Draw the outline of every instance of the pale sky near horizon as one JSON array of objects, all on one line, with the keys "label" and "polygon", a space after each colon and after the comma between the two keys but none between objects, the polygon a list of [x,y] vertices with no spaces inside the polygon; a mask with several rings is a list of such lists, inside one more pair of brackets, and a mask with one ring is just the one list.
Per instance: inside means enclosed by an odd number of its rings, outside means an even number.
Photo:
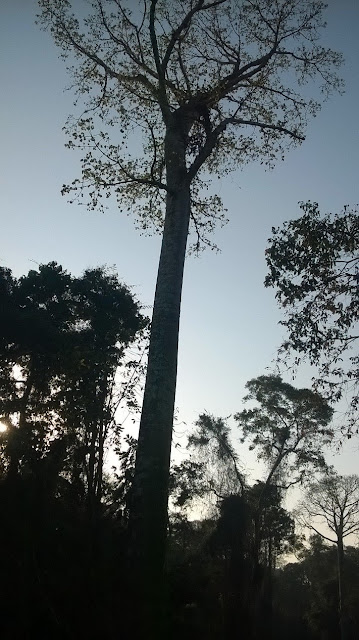
[{"label": "pale sky near horizon", "polygon": [[[246,381],[266,372],[285,333],[278,323],[281,316],[274,299],[274,292],[263,287],[266,270],[264,254],[271,228],[299,215],[298,201],[318,201],[323,213],[340,211],[345,204],[358,204],[359,128],[358,120],[359,88],[359,48],[358,44],[359,4],[358,0],[330,0],[323,43],[342,52],[346,62],[342,72],[346,85],[346,95],[332,97],[308,128],[306,140],[299,149],[293,150],[269,173],[256,163],[234,174],[220,184],[220,193],[228,210],[229,224],[216,232],[214,239],[223,251],[219,254],[209,251],[187,260],[183,293],[177,396],[178,420],[191,424],[204,409],[218,416],[228,416],[241,409]],[[103,214],[70,204],[60,194],[61,185],[79,176],[78,158],[64,147],[62,128],[68,114],[74,112],[71,92],[63,90],[71,81],[50,37],[35,26],[36,0],[4,0],[0,7],[1,153],[0,181],[1,223],[0,264],[10,268],[17,277],[39,264],[55,260],[73,274],[79,274],[87,267],[106,264],[115,266],[119,275],[133,290],[143,305],[152,305],[161,238],[140,236],[131,219],[114,208]],[[351,440],[334,460],[340,473],[358,473],[358,443]],[[304,371],[295,382],[298,386],[310,386],[308,373]],[[238,441],[234,430],[233,441]]]}]

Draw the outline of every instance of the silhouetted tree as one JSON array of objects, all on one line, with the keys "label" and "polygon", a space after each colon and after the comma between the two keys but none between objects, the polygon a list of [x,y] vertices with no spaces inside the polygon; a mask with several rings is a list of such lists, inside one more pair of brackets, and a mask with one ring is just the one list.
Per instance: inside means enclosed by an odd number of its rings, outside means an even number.
[{"label": "silhouetted tree", "polygon": [[[291,486],[302,482],[305,477],[315,469],[322,469],[326,467],[322,448],[331,440],[332,430],[328,427],[333,415],[333,410],[319,394],[307,389],[298,389],[283,381],[280,376],[268,375],[250,380],[246,385],[249,393],[243,400],[255,402],[257,406],[243,410],[234,416],[242,432],[241,442],[250,441],[250,449],[256,451],[258,459],[265,462],[267,469],[264,479],[257,489],[253,499],[255,503],[254,514],[254,536],[252,550],[251,608],[254,624],[258,623],[258,602],[260,603],[264,577],[260,560],[261,555],[262,519],[266,516],[266,501],[273,499],[278,490],[285,491]],[[271,571],[267,573],[270,579]]]},{"label": "silhouetted tree", "polygon": [[2,624],[5,637],[25,638],[34,635],[40,638],[81,636],[85,627],[88,638],[101,632],[107,638],[106,625],[112,626],[112,593],[119,597],[119,587],[114,578],[123,567],[124,550],[123,522],[115,525],[116,510],[110,502],[116,499],[107,477],[103,475],[104,453],[118,433],[115,414],[120,394],[132,404],[131,387],[134,362],[130,362],[129,377],[122,378],[120,364],[126,369],[127,347],[140,335],[147,322],[140,314],[140,308],[127,287],[119,282],[116,276],[103,269],[89,269],[80,278],[74,278],[54,262],[17,279],[6,269],[0,271],[0,302],[3,310],[0,349],[0,416],[7,429],[0,433],[1,474],[0,481],[0,502],[4,526],[0,533],[0,547],[6,550],[6,559],[2,564],[2,583],[6,588],[2,598]]},{"label": "silhouetted tree", "polygon": [[73,332],[69,335],[67,344],[68,350],[64,355],[64,369],[57,379],[58,389],[57,397],[61,406],[60,413],[64,424],[74,440],[74,447],[82,451],[82,457],[77,460],[82,465],[78,469],[85,482],[89,512],[96,521],[96,510],[101,501],[104,458],[109,437],[116,437],[118,427],[116,413],[122,399],[134,403],[132,381],[130,377],[136,364],[138,373],[139,362],[126,361],[132,366],[126,371],[124,360],[126,349],[145,327],[146,323],[138,314],[139,309],[128,289],[120,283],[115,275],[106,272],[102,269],[86,270],[83,277],[73,280],[72,293],[77,314]]},{"label": "silhouetted tree", "polygon": [[13,278],[10,271],[2,269],[0,275],[2,284],[1,298],[6,311],[2,316],[1,365],[1,397],[0,414],[4,417],[8,428],[4,435],[8,460],[7,474],[15,477],[21,464],[33,468],[36,463],[47,451],[54,431],[57,425],[57,418],[53,412],[52,384],[59,369],[59,357],[65,346],[64,340],[68,325],[72,322],[72,312],[67,300],[71,279],[56,262],[41,266],[38,272],[31,270],[28,275],[17,280]]},{"label": "silhouetted tree", "polygon": [[246,385],[248,392],[243,401],[254,401],[257,405],[250,409],[245,409],[234,416],[242,432],[241,442],[250,441],[250,449],[256,451],[258,459],[264,461],[268,469],[265,486],[273,483],[286,488],[301,481],[314,468],[326,468],[323,452],[323,447],[330,442],[333,432],[329,425],[333,416],[333,410],[320,394],[306,388],[298,389],[283,381],[281,377],[276,375],[263,375],[249,381]]},{"label": "silhouetted tree", "polygon": [[[182,500],[186,495],[190,505],[193,509],[193,501],[199,498],[201,502],[207,501],[207,508],[220,503],[222,499],[231,495],[244,492],[245,478],[241,468],[239,457],[230,440],[230,429],[225,419],[218,418],[208,413],[202,413],[194,424],[194,428],[188,438],[187,450],[191,453],[189,460],[185,460],[176,470],[178,480],[183,473],[182,485],[187,484],[190,488],[190,492],[182,491]],[[188,483],[190,473],[195,476],[194,481]]]},{"label": "silhouetted tree", "polygon": [[[63,439],[63,463],[70,449],[74,452],[71,458],[72,471],[68,473],[79,473],[86,485],[86,494],[89,501],[101,497],[101,481],[106,437],[116,422],[114,414],[119,400],[115,392],[119,382],[116,377],[128,346],[145,326],[147,321],[139,315],[139,306],[126,286],[121,284],[116,276],[102,269],[88,269],[81,278],[73,278],[55,263],[48,263],[16,281],[9,272],[2,272],[3,292],[2,298],[8,315],[2,318],[3,326],[1,353],[2,374],[1,378],[0,413],[9,424],[4,436],[8,458],[8,474],[17,474],[20,465],[33,465],[48,453],[55,440]],[[133,402],[132,389],[126,379],[121,381],[129,401]]]},{"label": "silhouetted tree", "polygon": [[[304,549],[295,563],[288,563],[276,571],[274,600],[276,635],[280,640],[284,640],[290,636],[297,640],[320,640],[324,637],[328,640],[339,640],[338,592],[337,585],[336,560],[337,553],[335,546],[329,546],[321,536],[315,535],[310,538],[308,547]],[[345,559],[345,570],[348,582],[348,620],[347,637],[351,640],[358,638],[359,622],[358,616],[359,606],[359,549],[354,547],[347,547]]]},{"label": "silhouetted tree", "polygon": [[[348,623],[345,596],[348,590],[345,583],[344,570],[344,540],[347,536],[359,532],[359,477],[354,475],[348,476],[340,476],[331,472],[321,480],[311,485],[307,492],[304,500],[298,508],[298,514],[302,523],[324,539],[335,543],[337,547],[337,567],[338,587],[339,621],[341,633],[341,640],[346,640],[348,636],[347,627]],[[319,528],[324,524],[329,531],[328,535]]]},{"label": "silhouetted tree", "polygon": [[153,224],[164,231],[154,305],[146,384],[142,412],[131,513],[133,562],[137,567],[144,591],[144,600],[151,609],[141,617],[150,621],[158,603],[153,585],[161,581],[165,550],[170,455],[176,380],[180,303],[187,239],[190,221],[197,236],[197,247],[221,217],[219,196],[204,198],[204,171],[215,175],[255,159],[271,164],[289,145],[302,142],[307,119],[317,113],[319,105],[300,87],[318,78],[325,95],[341,87],[335,72],[341,60],[339,55],[318,45],[324,5],[320,0],[295,2],[291,0],[269,3],[265,0],[230,1],[226,0],[171,2],[153,0],[135,5],[126,1],[92,2],[90,15],[72,13],[73,5],[67,0],[39,0],[41,25],[50,30],[64,57],[70,57],[77,96],[87,98],[85,115],[68,123],[69,146],[84,149],[81,179],[63,191],[82,195],[83,188],[89,192],[91,207],[97,206],[101,197],[115,194],[121,204],[137,211],[140,225],[146,229]]},{"label": "silhouetted tree", "polygon": [[357,325],[359,317],[359,225],[358,210],[345,207],[341,214],[321,216],[318,203],[307,202],[300,205],[303,214],[300,218],[287,222],[280,228],[273,228],[266,255],[269,271],[264,284],[276,289],[276,299],[285,312],[285,318],[280,322],[288,329],[288,337],[283,343],[279,352],[279,360],[296,364],[306,361],[318,368],[316,387],[326,393],[330,400],[336,400],[349,393],[351,409],[348,426],[350,430],[356,425],[359,399],[357,387],[359,358],[354,350],[358,337]]},{"label": "silhouetted tree", "polygon": [[[256,401],[257,405],[250,409],[245,409],[234,416],[242,432],[241,442],[250,441],[250,449],[256,450],[258,459],[266,463],[268,471],[257,501],[257,516],[259,519],[269,487],[274,484],[284,490],[295,484],[301,483],[306,475],[314,468],[326,468],[322,448],[331,440],[332,430],[328,427],[333,415],[333,410],[319,394],[307,389],[297,389],[282,380],[280,376],[270,375],[251,379],[246,385],[249,392],[244,400]],[[259,526],[258,524],[255,545],[257,556],[259,552]]]},{"label": "silhouetted tree", "polygon": [[228,637],[241,631],[246,636],[256,635],[261,638],[265,632],[269,638],[271,625],[272,577],[278,556],[292,548],[295,542],[294,521],[281,505],[284,489],[264,480],[252,486],[246,484],[243,473],[239,468],[239,457],[230,440],[230,431],[226,420],[217,418],[206,413],[199,417],[188,439],[188,446],[192,457],[172,468],[172,482],[174,505],[182,508],[177,517],[183,518],[183,504],[188,509],[197,511],[204,503],[214,525],[214,529],[209,542],[217,577],[217,596],[222,604],[222,614],[221,633]]}]

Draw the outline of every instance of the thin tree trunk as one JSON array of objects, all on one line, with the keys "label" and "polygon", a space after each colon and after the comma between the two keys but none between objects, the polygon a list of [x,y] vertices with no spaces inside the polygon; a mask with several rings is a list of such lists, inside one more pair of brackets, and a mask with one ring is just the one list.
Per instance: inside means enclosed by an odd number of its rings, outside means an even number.
[{"label": "thin tree trunk", "polygon": [[343,575],[344,557],[344,553],[343,538],[341,533],[339,533],[337,543],[338,572],[338,586],[339,616],[340,634],[341,640],[346,640],[346,628],[345,611],[345,607],[343,593]]},{"label": "thin tree trunk", "polygon": [[104,425],[103,415],[100,420],[99,429],[98,457],[96,474],[95,475],[95,491],[94,491],[98,505],[101,502],[102,496],[103,472],[104,448],[106,425]]},{"label": "thin tree trunk", "polygon": [[180,308],[184,266],[190,214],[190,191],[185,175],[185,151],[183,133],[180,128],[169,133],[166,140],[167,182],[169,189],[167,196],[166,213],[154,303],[147,373],[142,411],[130,513],[130,557],[138,590],[137,603],[142,613],[142,622],[148,638],[161,638],[160,622],[163,592],[161,587],[165,560],[169,471],[176,383]]},{"label": "thin tree trunk", "polygon": [[264,616],[266,628],[265,638],[272,639],[273,623],[273,574],[275,567],[275,557],[273,553],[273,540],[270,534],[268,545],[268,556],[266,578],[265,603],[265,614]]},{"label": "thin tree trunk", "polygon": [[101,392],[101,400],[98,433],[98,455],[97,468],[95,476],[95,494],[98,507],[99,506],[102,498],[103,480],[104,450],[105,442],[109,427],[108,422],[105,418],[105,409],[106,399],[108,396],[107,372],[106,372]]},{"label": "thin tree trunk", "polygon": [[[98,433],[98,426],[96,418],[97,416],[92,415],[90,431],[89,456],[86,468],[87,482],[87,515],[92,527],[94,517],[95,503],[96,499],[95,492],[95,478],[96,456],[96,444]],[[86,431],[87,429],[89,425],[86,425]]]},{"label": "thin tree trunk", "polygon": [[9,467],[7,475],[10,480],[12,480],[16,478],[18,474],[21,454],[22,454],[21,440],[27,427],[27,413],[29,400],[33,387],[34,368],[33,359],[31,358],[29,365],[29,371],[28,376],[21,399],[21,406],[19,414],[19,425],[15,429],[14,435],[15,439],[15,443],[11,447]]}]

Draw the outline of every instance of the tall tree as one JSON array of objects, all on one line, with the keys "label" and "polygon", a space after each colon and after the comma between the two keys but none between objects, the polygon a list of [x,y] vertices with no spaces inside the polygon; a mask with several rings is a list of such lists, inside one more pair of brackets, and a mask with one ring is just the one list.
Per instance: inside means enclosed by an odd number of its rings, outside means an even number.
[{"label": "tall tree", "polygon": [[269,271],[264,284],[276,289],[276,299],[286,314],[281,323],[288,329],[288,337],[283,343],[279,352],[279,360],[297,364],[304,359],[318,368],[316,387],[325,393],[332,400],[338,400],[344,395],[350,398],[349,428],[357,427],[357,409],[359,405],[358,383],[359,377],[359,357],[355,351],[358,339],[359,301],[359,226],[358,209],[345,207],[340,214],[322,216],[317,203],[307,202],[300,205],[303,215],[297,219],[287,222],[280,228],[273,228],[266,255]]},{"label": "tall tree", "polygon": [[[109,483],[103,473],[106,453],[119,431],[115,414],[121,394],[132,403],[133,399],[127,392],[133,387],[134,355],[127,361],[129,345],[137,346],[137,340],[148,321],[141,315],[139,305],[127,287],[110,271],[102,268],[88,269],[79,277],[72,276],[55,263],[48,263],[18,279],[5,269],[0,270],[1,337],[0,342],[0,417],[5,420],[7,429],[0,433],[0,500],[4,523],[0,543],[7,551],[7,560],[3,564],[3,576],[9,592],[3,594],[5,635],[29,636],[54,637],[84,634],[84,619],[89,633],[106,637],[105,627],[112,624],[111,593],[121,591],[114,566],[123,566],[121,555],[121,521],[116,528],[112,526],[113,500],[117,498],[108,488]],[[19,600],[23,600],[18,621],[14,621]],[[129,377],[122,378],[128,369]]]},{"label": "tall tree", "polygon": [[329,425],[333,415],[333,410],[321,395],[309,389],[298,389],[285,382],[277,375],[263,375],[249,381],[246,385],[248,393],[244,400],[257,402],[251,409],[245,409],[234,416],[242,432],[241,442],[249,441],[251,450],[256,450],[257,457],[266,463],[268,470],[263,489],[274,483],[285,488],[303,481],[304,477],[314,469],[321,469],[326,467],[323,452],[324,446],[330,442],[333,432]]},{"label": "tall tree", "polygon": [[53,402],[51,386],[58,369],[58,360],[64,346],[64,337],[68,326],[72,320],[72,311],[68,301],[68,297],[71,278],[56,262],[46,265],[41,265],[38,272],[32,270],[25,276],[18,279],[14,278],[9,270],[2,269],[0,273],[1,299],[4,310],[1,320],[1,347],[0,412],[7,422],[8,428],[6,434],[6,450],[8,461],[7,474],[15,477],[19,470],[20,465],[32,464],[46,452],[57,422],[52,412]]},{"label": "tall tree", "polygon": [[332,431],[328,426],[332,418],[333,410],[319,394],[307,389],[297,389],[282,380],[279,375],[267,375],[250,380],[246,385],[248,393],[244,400],[257,403],[250,409],[245,409],[234,416],[242,432],[241,442],[250,442],[250,449],[256,450],[258,460],[263,460],[267,467],[266,476],[257,495],[254,521],[253,572],[252,587],[254,600],[258,586],[256,572],[260,563],[261,521],[267,499],[273,485],[284,490],[295,484],[302,483],[305,477],[315,469],[322,469],[326,467],[322,449],[331,439]]},{"label": "tall tree", "polygon": [[[331,473],[318,482],[311,485],[302,503],[298,508],[298,513],[302,523],[324,539],[336,544],[337,548],[337,563],[339,606],[339,621],[342,640],[346,640],[348,622],[346,613],[345,598],[344,559],[344,541],[346,537],[359,532],[359,475],[342,476]],[[321,528],[324,523],[325,534]]]},{"label": "tall tree", "polygon": [[67,0],[39,0],[41,25],[50,31],[65,57],[70,59],[77,96],[86,100],[86,112],[79,118],[68,122],[69,147],[79,146],[84,152],[81,178],[63,191],[74,193],[74,200],[88,190],[91,207],[98,206],[103,195],[115,194],[120,204],[136,210],[141,227],[158,226],[163,234],[154,305],[147,375],[142,412],[131,513],[134,560],[145,579],[146,600],[152,598],[154,583],[161,577],[164,560],[170,453],[176,382],[179,321],[183,271],[190,221],[196,234],[197,248],[222,216],[219,196],[203,197],[206,174],[220,174],[254,159],[271,165],[290,146],[302,142],[308,118],[316,114],[320,105],[302,90],[303,85],[318,80],[325,95],[341,87],[335,71],[342,60],[338,54],[321,46],[318,41],[323,22],[324,3],[320,0],[282,0],[273,3],[266,0],[187,0],[179,2],[161,0],[139,1],[135,6],[127,0],[92,1],[90,14],[71,12],[75,4]]},{"label": "tall tree", "polygon": [[4,313],[1,319],[2,326],[0,384],[0,413],[7,423],[9,429],[4,433],[7,475],[15,475],[27,465],[33,470],[40,460],[48,455],[56,440],[63,443],[63,462],[69,474],[78,474],[83,480],[89,505],[101,499],[102,472],[106,439],[115,423],[115,412],[118,402],[117,394],[119,366],[124,362],[125,350],[146,326],[146,320],[139,314],[139,306],[126,286],[119,282],[117,276],[103,269],[89,269],[80,277],[74,278],[55,263],[50,263],[16,280],[7,269],[0,272],[0,295]]},{"label": "tall tree", "polygon": [[[188,505],[194,507],[211,497],[210,506],[213,507],[213,495],[215,510],[211,509],[210,513],[215,519],[219,516],[211,541],[212,552],[218,557],[222,586],[217,586],[224,609],[223,614],[226,629],[225,634],[242,632],[246,636],[262,638],[265,632],[269,636],[272,613],[272,577],[278,555],[289,549],[295,542],[294,521],[281,506],[285,486],[296,480],[292,476],[284,483],[283,475],[273,474],[270,464],[266,477],[252,486],[247,485],[239,464],[239,457],[230,440],[230,430],[226,420],[205,413],[200,415],[188,440],[188,449],[192,453],[191,457],[172,469],[172,485],[175,491],[172,497],[176,506]],[[282,486],[277,486],[273,483],[279,480]]]}]

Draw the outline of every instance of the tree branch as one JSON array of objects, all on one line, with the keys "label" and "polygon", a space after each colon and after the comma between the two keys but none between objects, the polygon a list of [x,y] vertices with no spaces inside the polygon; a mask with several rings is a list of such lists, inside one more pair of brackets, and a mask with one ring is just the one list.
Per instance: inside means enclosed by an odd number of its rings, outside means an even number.
[{"label": "tree branch", "polygon": [[[107,154],[103,150],[98,143],[94,142],[94,147],[105,157],[113,164],[117,164],[123,174],[127,177],[129,182],[133,182],[145,185],[170,192],[168,186],[160,181],[137,176],[133,174],[125,168],[119,160],[113,158]],[[114,182],[108,183],[104,180],[103,182],[104,186],[115,186],[120,184],[123,182]]]},{"label": "tree branch", "polygon": [[264,123],[258,121],[252,120],[247,120],[235,118],[228,118],[228,124],[243,125],[249,125],[263,129],[268,129],[281,132],[297,140],[304,141],[306,137],[299,135],[296,131],[292,131],[281,125],[275,125]]},{"label": "tree branch", "polygon": [[155,16],[157,0],[151,0],[149,19],[149,23],[150,37],[152,48],[154,58],[158,76],[158,87],[159,85],[158,97],[159,103],[165,124],[167,122],[170,115],[170,109],[166,89],[166,83],[164,70],[161,63],[158,47],[158,45],[155,28]]},{"label": "tree branch", "polygon": [[167,68],[168,64],[176,42],[180,40],[181,33],[190,25],[192,19],[195,14],[202,10],[206,10],[227,2],[227,0],[217,0],[204,6],[204,0],[198,0],[192,9],[187,13],[185,17],[177,28],[173,31],[164,56],[162,63],[162,68],[164,72]]},{"label": "tree branch", "polygon": [[132,84],[136,80],[143,84],[156,98],[157,96],[156,89],[146,76],[140,73],[131,76],[117,72],[112,68],[101,58],[96,54],[89,50],[77,41],[68,30],[62,21],[60,26],[68,39],[68,41],[73,47],[77,51],[87,58],[91,60],[97,65],[104,69],[107,75],[108,76],[121,82]]}]

